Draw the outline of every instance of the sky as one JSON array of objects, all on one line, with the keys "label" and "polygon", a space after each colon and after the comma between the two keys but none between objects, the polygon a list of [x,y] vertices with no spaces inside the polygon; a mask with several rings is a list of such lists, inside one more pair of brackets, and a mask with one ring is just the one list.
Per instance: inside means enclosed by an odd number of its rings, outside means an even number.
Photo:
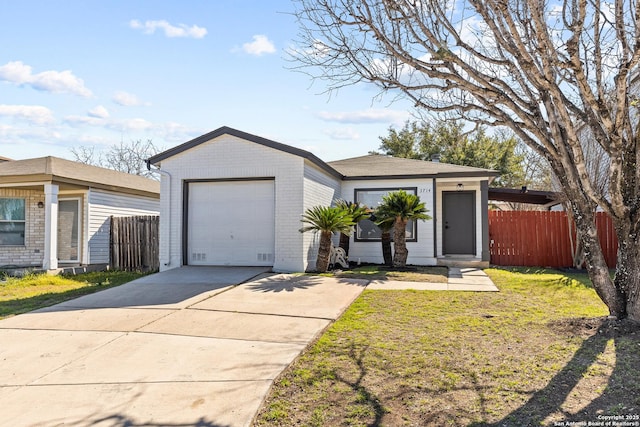
[{"label": "sky", "polygon": [[287,54],[293,47],[298,30],[292,0],[138,0],[134,1],[0,0],[0,156],[15,159],[50,156],[74,159],[71,148],[92,147],[98,152],[123,142],[151,139],[155,146],[168,149],[223,126],[227,126],[309,151],[326,161],[364,155],[380,146],[379,136],[387,135],[389,126],[400,127],[411,116],[407,101],[392,101],[391,96],[376,100],[379,91],[372,84],[361,83],[327,95],[325,82],[312,80],[309,75],[291,70],[294,65]]}]

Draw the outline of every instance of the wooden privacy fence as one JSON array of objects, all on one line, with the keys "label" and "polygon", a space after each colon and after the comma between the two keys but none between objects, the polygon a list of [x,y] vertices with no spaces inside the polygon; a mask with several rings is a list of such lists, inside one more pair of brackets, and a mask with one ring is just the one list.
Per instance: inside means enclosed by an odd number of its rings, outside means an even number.
[{"label": "wooden privacy fence", "polygon": [[[492,264],[507,266],[532,266],[560,268],[573,266],[572,252],[570,236],[573,236],[574,246],[576,241],[575,225],[569,222],[567,213],[563,211],[489,211],[490,256]],[[601,244],[608,265],[611,269],[616,266],[617,239],[613,225],[609,216],[599,211],[596,215],[596,224]]]},{"label": "wooden privacy fence", "polygon": [[139,271],[154,271],[159,269],[159,216],[112,217],[111,222],[110,249],[111,255],[111,268],[116,270]]}]

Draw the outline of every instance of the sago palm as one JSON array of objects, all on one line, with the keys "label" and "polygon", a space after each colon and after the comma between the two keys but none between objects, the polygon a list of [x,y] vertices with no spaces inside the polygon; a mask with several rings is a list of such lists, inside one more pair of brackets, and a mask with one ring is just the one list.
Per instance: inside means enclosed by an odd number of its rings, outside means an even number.
[{"label": "sago palm", "polygon": [[335,232],[350,234],[354,224],[353,220],[347,211],[339,207],[317,206],[306,210],[301,221],[308,224],[298,231],[303,232],[311,231],[320,233],[320,238],[316,266],[316,270],[320,272],[326,272],[328,268],[331,249],[331,236]]},{"label": "sago palm", "polygon": [[426,220],[431,219],[424,204],[417,195],[411,194],[403,190],[399,190],[383,196],[382,204],[378,207],[377,212],[382,217],[395,218],[393,225],[394,229],[393,239],[394,244],[393,267],[405,267],[408,255],[408,251],[406,245],[406,225],[409,220]]},{"label": "sago palm", "polygon": [[[358,202],[347,201],[343,200],[336,200],[336,206],[345,210],[351,217],[355,225],[360,221],[369,218],[371,214],[371,210]],[[348,257],[349,252],[350,240],[350,232],[349,234],[341,232],[339,246],[344,249]]]},{"label": "sago palm", "polygon": [[392,266],[392,252],[391,245],[392,239],[391,234],[394,227],[395,217],[391,216],[392,217],[385,216],[384,212],[377,209],[372,216],[375,218],[374,223],[381,229],[381,242],[384,264],[388,266]]}]

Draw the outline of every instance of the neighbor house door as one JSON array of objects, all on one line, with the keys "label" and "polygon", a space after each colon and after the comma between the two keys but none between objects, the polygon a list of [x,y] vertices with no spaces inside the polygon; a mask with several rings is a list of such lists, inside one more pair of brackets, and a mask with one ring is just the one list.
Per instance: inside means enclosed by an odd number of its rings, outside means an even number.
[{"label": "neighbor house door", "polygon": [[475,255],[476,251],[475,196],[475,191],[458,191],[454,192],[443,192],[443,255]]},{"label": "neighbor house door", "polygon": [[80,244],[79,240],[80,234],[80,199],[60,199],[58,202],[58,219],[57,242],[57,255],[58,261],[63,263],[68,262],[78,263],[80,259]]}]

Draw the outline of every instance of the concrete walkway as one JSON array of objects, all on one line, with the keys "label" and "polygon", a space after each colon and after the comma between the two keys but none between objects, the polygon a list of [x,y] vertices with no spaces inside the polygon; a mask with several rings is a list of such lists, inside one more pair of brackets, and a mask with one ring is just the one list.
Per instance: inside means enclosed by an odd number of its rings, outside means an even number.
[{"label": "concrete walkway", "polygon": [[396,290],[407,289],[420,290],[451,291],[499,292],[499,291],[490,278],[486,275],[482,269],[472,268],[459,268],[449,267],[447,283],[410,282],[406,281],[379,280],[373,281],[367,286],[367,289],[380,290]]},{"label": "concrete walkway", "polygon": [[[0,321],[0,400],[2,407],[0,424],[14,426],[196,426],[200,427],[248,426],[259,408],[274,379],[299,355],[301,351],[349,306],[367,286],[368,280],[347,279],[267,273],[261,268],[184,267],[142,278],[124,285],[33,312]],[[400,289],[497,290],[482,270],[450,269],[449,284],[425,284],[413,282],[371,282],[368,289]]]}]

